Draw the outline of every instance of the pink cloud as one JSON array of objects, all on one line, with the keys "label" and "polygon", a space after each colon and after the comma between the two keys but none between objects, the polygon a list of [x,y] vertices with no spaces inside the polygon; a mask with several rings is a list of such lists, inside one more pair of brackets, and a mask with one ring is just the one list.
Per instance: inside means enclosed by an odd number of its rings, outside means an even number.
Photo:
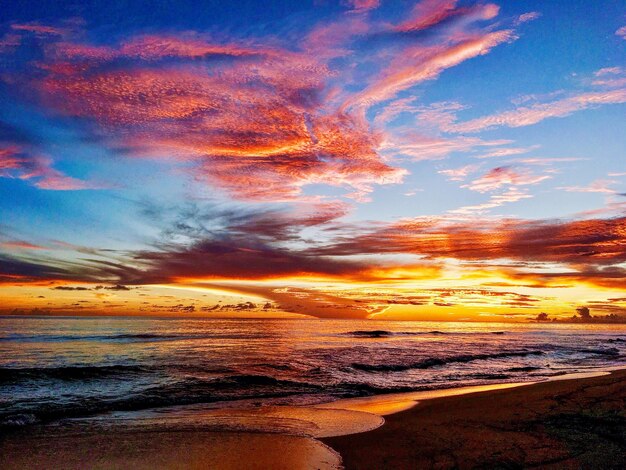
[{"label": "pink cloud", "polygon": [[13,23],[11,26],[12,30],[21,31],[37,34],[35,35],[48,35],[63,36],[67,34],[68,30],[65,28],[47,25],[36,23]]},{"label": "pink cloud", "polygon": [[485,34],[481,36],[465,40],[451,47],[432,47],[426,48],[419,46],[405,51],[403,55],[392,61],[389,67],[384,70],[380,77],[362,91],[344,102],[341,109],[348,110],[354,107],[368,107],[374,104],[391,99],[399,92],[422,82],[435,79],[445,70],[455,66],[469,59],[487,54],[493,47],[516,38],[511,30],[502,30]]},{"label": "pink cloud", "polygon": [[21,36],[17,34],[6,33],[0,40],[0,53],[4,52],[9,51],[17,47],[21,44]]},{"label": "pink cloud", "polygon": [[554,158],[524,158],[513,160],[513,162],[528,165],[533,165],[544,166],[549,165],[553,163],[568,162],[572,162],[584,160],[583,158],[573,157],[558,157]]},{"label": "pink cloud", "polygon": [[618,29],[615,34],[623,38],[624,39],[626,39],[626,26],[623,26]]},{"label": "pink cloud", "polygon": [[495,190],[503,186],[518,186],[533,185],[550,178],[548,175],[535,175],[528,171],[519,171],[507,166],[494,168],[479,178],[464,186],[465,188],[482,193]]},{"label": "pink cloud", "polygon": [[456,113],[461,110],[466,109],[466,106],[456,102],[439,102],[417,109],[417,123],[423,126],[432,128],[436,130],[444,130],[456,121]]},{"label": "pink cloud", "polygon": [[604,68],[601,68],[593,74],[597,77],[608,75],[610,75],[621,74],[623,70],[621,67],[608,67]]},{"label": "pink cloud", "polygon": [[480,165],[473,164],[469,164],[464,166],[452,169],[440,170],[437,172],[446,176],[448,180],[453,181],[461,181],[465,180],[468,175],[478,170]]},{"label": "pink cloud", "polygon": [[512,187],[499,194],[491,195],[487,202],[475,205],[469,205],[448,211],[450,214],[469,215],[483,214],[494,208],[499,207],[505,204],[516,202],[525,199],[534,197],[525,191]]},{"label": "pink cloud", "polygon": [[419,2],[414,6],[411,14],[411,18],[396,26],[397,31],[409,31],[422,30],[432,26],[442,21],[455,13],[457,0],[424,0]]},{"label": "pink cloud", "polygon": [[611,186],[618,183],[614,180],[600,179],[594,181],[587,186],[573,186],[559,187],[556,189],[566,190],[564,191],[571,192],[596,193],[614,194],[617,192],[609,186]]},{"label": "pink cloud", "polygon": [[41,250],[46,248],[44,247],[20,240],[15,240],[13,241],[0,242],[0,247],[11,249],[26,250]]},{"label": "pink cloud", "polygon": [[0,148],[0,177],[9,178],[16,178],[29,181],[35,186],[41,189],[52,190],[70,190],[97,189],[98,185],[67,176],[52,167],[52,160],[48,157],[28,152],[18,146],[6,146]]},{"label": "pink cloud", "polygon": [[516,22],[517,24],[521,24],[527,22],[533,21],[541,16],[541,13],[532,11],[534,12],[530,12],[522,14],[518,17]]},{"label": "pink cloud", "polygon": [[537,104],[483,117],[449,126],[450,131],[462,133],[472,133],[496,127],[521,127],[535,124],[549,118],[562,117],[568,116],[575,112],[606,104],[617,104],[626,103],[626,88],[606,91],[589,92],[550,102]]},{"label": "pink cloud", "polygon": [[503,139],[495,140],[484,140],[474,137],[456,137],[452,138],[424,135],[411,132],[385,135],[384,139],[381,144],[381,150],[384,154],[397,157],[406,156],[415,161],[434,160],[442,159],[454,152],[469,152],[478,148],[504,145],[511,142]]},{"label": "pink cloud", "polygon": [[378,8],[380,4],[380,0],[348,0],[348,2],[352,8],[354,12],[360,12],[367,11]]},{"label": "pink cloud", "polygon": [[[388,166],[379,155],[380,136],[372,130],[367,122],[350,115],[327,109],[328,81],[334,76],[325,63],[312,55],[252,45],[214,44],[191,34],[180,38],[143,36],[125,41],[119,47],[103,48],[62,43],[50,46],[47,51],[52,60],[39,65],[49,73],[35,84],[45,103],[61,113],[97,122],[99,132],[114,144],[131,150],[133,156],[147,155],[196,161],[195,178],[210,182],[243,199],[270,200],[289,200],[301,194],[303,185],[318,183],[350,188],[352,197],[363,200],[374,184],[399,183],[406,171]],[[208,54],[229,55],[236,59],[225,63],[205,63],[186,60]],[[131,69],[106,67],[120,57],[131,57],[136,63]],[[149,62],[173,55],[179,61],[176,65],[154,68]]]},{"label": "pink cloud", "polygon": [[[177,34],[145,34],[122,39],[116,44],[102,46],[86,43],[80,33],[46,40],[43,58],[34,64],[38,70],[28,76],[27,92],[37,91],[41,102],[51,112],[84,120],[98,139],[114,149],[122,149],[131,158],[158,157],[184,161],[196,179],[218,187],[237,198],[258,200],[287,201],[301,196],[305,185],[322,184],[344,188],[348,197],[365,201],[375,185],[400,183],[408,171],[392,166],[392,155],[408,155],[415,159],[438,158],[452,151],[490,144],[471,138],[422,140],[400,136],[393,143],[385,133],[376,130],[364,117],[362,107],[392,98],[399,92],[427,80],[435,79],[441,72],[471,58],[488,53],[493,47],[516,38],[511,30],[494,30],[495,24],[481,29],[475,24],[496,18],[499,8],[491,3],[459,8],[454,1],[427,0],[416,5],[406,23],[389,24],[364,15],[341,15],[337,21],[316,26],[297,44],[281,45],[277,38],[249,40],[217,40],[207,34],[184,32]],[[437,26],[437,39],[425,47],[410,32]],[[59,176],[38,184],[52,187],[79,186],[79,182]],[[440,125],[454,125],[444,109],[423,114],[423,119],[441,120]],[[352,1],[353,8],[364,11],[378,6],[378,1]],[[357,41],[364,38],[372,42],[373,54],[361,54]],[[364,76],[357,72],[360,64],[369,65],[375,61],[374,73]],[[353,89],[363,90],[354,96]]]},{"label": "pink cloud", "polygon": [[506,156],[517,155],[527,153],[539,147],[537,146],[533,146],[525,148],[522,147],[498,148],[485,154],[477,155],[476,158],[482,158],[480,159],[489,158],[494,158]]}]

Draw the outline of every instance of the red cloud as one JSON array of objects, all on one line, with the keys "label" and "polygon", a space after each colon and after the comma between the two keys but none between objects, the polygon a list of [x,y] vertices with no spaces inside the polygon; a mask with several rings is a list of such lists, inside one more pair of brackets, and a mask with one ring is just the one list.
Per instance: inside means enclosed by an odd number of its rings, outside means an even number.
[{"label": "red cloud", "polygon": [[[373,254],[412,254],[431,259],[454,259],[471,263],[489,260],[507,260],[525,263],[517,269],[509,265],[513,275],[540,278],[569,278],[609,286],[624,285],[624,269],[618,266],[626,261],[626,217],[610,219],[595,219],[564,222],[513,220],[498,221],[482,220],[456,223],[436,218],[421,218],[402,221],[364,235],[350,237],[314,251],[321,254],[337,256]],[[534,262],[551,266],[552,273],[524,273],[525,264]],[[555,263],[562,266],[560,270],[555,269]]]},{"label": "red cloud", "polygon": [[[375,185],[400,182],[407,171],[393,167],[380,153],[384,144],[383,135],[373,129],[360,112],[351,110],[393,97],[399,91],[438,76],[443,70],[490,51],[494,47],[515,37],[511,30],[481,31],[473,24],[496,17],[499,8],[490,4],[458,8],[453,1],[427,1],[416,6],[409,21],[395,25],[374,20],[365,15],[344,15],[336,22],[316,27],[299,43],[281,47],[275,37],[267,41],[239,40],[217,41],[209,36],[195,33],[139,35],[111,45],[99,46],[77,41],[78,35],[48,40],[30,84],[39,90],[42,102],[56,112],[90,121],[94,132],[114,149],[122,149],[132,156],[156,156],[195,162],[197,179],[208,181],[242,199],[286,201],[301,195],[303,186],[319,183],[347,188],[350,196],[363,200]],[[360,83],[353,70],[361,63],[369,65],[373,56],[359,52],[361,38],[370,42],[380,60],[378,71]],[[412,34],[413,30],[438,27],[437,41],[426,46]],[[351,2],[359,12],[378,6],[377,0]],[[360,87],[362,91],[349,99],[350,88]],[[343,56],[344,62],[330,61]]]},{"label": "red cloud", "polygon": [[206,179],[243,198],[276,200],[294,198],[305,184],[320,183],[351,187],[360,196],[370,191],[371,185],[398,182],[405,172],[385,164],[376,151],[378,139],[366,123],[344,114],[329,113],[322,108],[325,82],[332,74],[325,65],[303,55],[285,52],[281,56],[272,51],[217,46],[192,42],[164,40],[151,37],[149,42],[154,47],[143,49],[145,38],[122,45],[119,53],[126,54],[142,51],[141,59],[173,54],[186,57],[195,54],[217,53],[238,56],[239,60],[218,66],[183,64],[171,67],[152,68],[148,64],[128,70],[100,68],[110,62],[108,54],[89,51],[91,62],[85,66],[90,73],[60,73],[52,66],[49,74],[39,85],[49,104],[67,114],[96,120],[108,135],[136,153],[197,160],[198,179]]}]

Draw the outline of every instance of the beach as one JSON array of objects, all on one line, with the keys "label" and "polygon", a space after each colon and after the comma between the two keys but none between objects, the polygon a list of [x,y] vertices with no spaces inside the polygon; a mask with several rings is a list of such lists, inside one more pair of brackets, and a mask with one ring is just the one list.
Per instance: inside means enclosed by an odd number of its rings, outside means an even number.
[{"label": "beach", "polygon": [[[7,469],[30,468],[210,468],[228,469],[249,468],[299,469],[461,468],[623,468],[626,462],[626,370],[619,370],[601,376],[551,381],[520,386],[510,384],[504,388],[421,400],[415,405],[415,394],[401,394],[344,400],[308,408],[309,415],[303,419],[314,421],[315,410],[332,412],[338,408],[337,420],[358,421],[364,410],[386,415],[384,425],[370,431],[323,438],[328,416],[319,421],[318,437],[267,432],[220,432],[210,427],[148,427],[123,430],[120,426],[103,427],[98,431],[73,426],[14,432],[4,436],[0,448],[0,467]],[[262,413],[267,418],[296,417],[287,406],[282,414],[276,408]],[[340,425],[336,422],[331,424],[330,433],[342,434]],[[242,413],[233,412],[232,419]]]},{"label": "beach", "polygon": [[515,388],[427,400],[408,410],[387,416],[384,426],[370,432],[324,439],[326,443],[339,452],[347,469],[420,468],[585,468],[622,469],[626,464],[626,370],[620,370],[604,376],[582,379],[552,381]]},{"label": "beach", "polygon": [[[292,469],[476,467],[517,466],[572,458],[587,459],[587,447],[598,453],[586,467],[605,468],[623,460],[623,416],[614,412],[624,408],[623,371],[604,377],[589,377],[623,367],[626,348],[624,327],[563,325],[313,320],[150,318],[0,318],[0,468],[130,468]],[[601,434],[588,436],[582,432],[598,428]]]}]

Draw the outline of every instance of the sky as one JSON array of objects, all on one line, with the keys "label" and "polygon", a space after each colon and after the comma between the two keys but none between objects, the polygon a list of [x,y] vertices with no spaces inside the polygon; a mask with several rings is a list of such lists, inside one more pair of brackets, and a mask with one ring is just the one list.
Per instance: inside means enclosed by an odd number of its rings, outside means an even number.
[{"label": "sky", "polygon": [[94,315],[189,315],[450,320],[525,321],[543,311],[554,317],[570,317],[580,305],[599,315],[626,313],[626,7],[618,1],[522,1],[497,3],[445,0],[238,1],[5,1],[0,13],[0,313]]}]

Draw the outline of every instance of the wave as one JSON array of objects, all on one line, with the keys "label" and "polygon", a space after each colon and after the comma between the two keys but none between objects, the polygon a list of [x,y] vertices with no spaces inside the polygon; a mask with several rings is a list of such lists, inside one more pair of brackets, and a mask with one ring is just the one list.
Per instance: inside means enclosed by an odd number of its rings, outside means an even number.
[{"label": "wave", "polygon": [[7,412],[0,412],[0,428],[12,428],[29,424],[40,423],[66,418],[78,418],[113,411],[133,411],[170,406],[186,405],[246,399],[261,399],[308,393],[319,393],[323,389],[320,385],[304,382],[278,379],[272,376],[243,374],[209,379],[192,378],[171,383],[163,383],[122,398],[98,397],[78,397],[65,403],[56,403],[42,402],[38,405],[28,404]]},{"label": "wave", "polygon": [[578,349],[575,351],[589,354],[593,354],[605,356],[618,356],[621,354],[620,353],[619,349],[615,348],[598,349],[594,349],[590,348],[592,349]]},{"label": "wave", "polygon": [[122,375],[144,373],[148,371],[146,367],[130,365],[113,365],[109,366],[73,366],[33,368],[0,368],[0,383],[13,382],[24,380],[37,380],[46,379],[69,380],[80,380],[102,378],[117,375]]},{"label": "wave", "polygon": [[376,338],[392,336],[394,333],[389,331],[383,330],[358,330],[350,332],[344,334],[348,336],[361,337]]},{"label": "wave", "polygon": [[385,330],[356,330],[342,334],[345,336],[371,338],[378,338],[394,336],[407,336],[430,335],[482,335],[486,334],[503,335],[507,332],[502,331],[484,332],[448,332],[436,330],[424,332],[419,332],[401,331],[397,332]]},{"label": "wave", "polygon": [[427,358],[417,362],[402,364],[375,364],[353,363],[350,366],[355,369],[370,372],[392,372],[403,371],[413,369],[427,369],[438,366],[454,363],[466,363],[478,360],[496,359],[498,358],[534,356],[543,355],[544,351],[515,351],[511,352],[506,352],[486,354],[463,355],[444,357]]},{"label": "wave", "polygon": [[508,369],[507,368],[507,372],[530,372],[538,370],[542,369],[540,368],[542,367],[530,366],[520,366],[518,367],[512,367]]},{"label": "wave", "polygon": [[56,342],[79,341],[113,341],[136,340],[168,340],[194,338],[195,336],[166,335],[152,334],[142,334],[123,334],[101,335],[49,335],[45,334],[37,335],[32,335],[14,334],[0,337],[0,341],[17,342]]},{"label": "wave", "polygon": [[125,334],[81,335],[56,335],[42,334],[38,335],[14,334],[4,336],[0,336],[0,342],[61,342],[84,341],[113,342],[172,341],[191,340],[214,339],[246,339],[255,338],[261,336],[234,334],[230,333],[226,334],[213,333],[209,334],[180,334],[124,333]]},{"label": "wave", "polygon": [[[159,375],[172,372],[186,374],[231,374],[236,371],[227,367],[199,365],[171,364],[163,364],[159,367],[132,365],[76,366],[42,367],[17,368],[5,367],[0,367],[0,383],[17,383],[23,381],[52,380],[71,381],[81,381],[100,379],[127,379],[146,374],[155,374]],[[275,369],[281,369],[278,365]]]}]

